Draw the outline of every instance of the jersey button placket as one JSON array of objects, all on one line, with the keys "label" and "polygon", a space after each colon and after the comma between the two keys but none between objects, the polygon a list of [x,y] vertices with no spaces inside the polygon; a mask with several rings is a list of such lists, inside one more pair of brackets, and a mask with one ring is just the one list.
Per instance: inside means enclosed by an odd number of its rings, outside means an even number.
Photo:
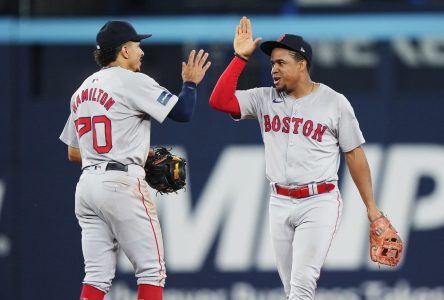
[{"label": "jersey button placket", "polygon": [[294,158],[296,155],[296,140],[295,142],[296,137],[294,133],[293,132],[294,127],[293,126],[293,122],[291,122],[292,118],[296,117],[297,115],[297,110],[298,106],[299,106],[297,102],[293,100],[294,102],[292,106],[292,111],[290,117],[290,129],[288,135],[287,149],[287,153],[286,176],[288,182],[293,181],[292,178],[291,174],[294,174],[293,170],[295,166],[295,162]]},{"label": "jersey button placket", "polygon": [[288,142],[288,151],[294,151],[294,148],[293,148],[296,144],[295,139],[296,141],[296,137],[293,131],[294,131],[294,123],[292,122],[293,118],[297,117],[297,115],[299,104],[295,101],[293,100],[294,102],[292,106],[292,113],[290,117],[290,128]]}]

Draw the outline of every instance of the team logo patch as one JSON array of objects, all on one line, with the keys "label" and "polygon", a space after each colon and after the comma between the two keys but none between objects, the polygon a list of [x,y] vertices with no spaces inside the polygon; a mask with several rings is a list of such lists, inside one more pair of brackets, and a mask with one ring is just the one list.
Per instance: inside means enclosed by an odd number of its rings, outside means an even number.
[{"label": "team logo patch", "polygon": [[285,34],[281,35],[277,40],[277,42],[281,42],[285,37]]},{"label": "team logo patch", "polygon": [[163,105],[165,106],[168,103],[172,96],[172,94],[166,91],[163,91],[159,96],[157,99],[157,103],[158,102]]}]

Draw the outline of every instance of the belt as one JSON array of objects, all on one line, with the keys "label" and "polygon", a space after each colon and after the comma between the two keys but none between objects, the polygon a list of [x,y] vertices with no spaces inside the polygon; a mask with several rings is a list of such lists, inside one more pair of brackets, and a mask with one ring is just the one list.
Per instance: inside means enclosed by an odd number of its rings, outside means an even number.
[{"label": "belt", "polygon": [[116,171],[120,171],[127,172],[128,170],[128,166],[120,163],[118,162],[108,162],[107,167],[106,165],[106,170],[109,171],[109,170]]},{"label": "belt", "polygon": [[311,184],[297,188],[288,188],[275,184],[276,192],[277,194],[294,198],[305,198],[313,195],[325,193],[329,192],[335,188],[335,184],[331,183],[321,183],[319,184]]}]

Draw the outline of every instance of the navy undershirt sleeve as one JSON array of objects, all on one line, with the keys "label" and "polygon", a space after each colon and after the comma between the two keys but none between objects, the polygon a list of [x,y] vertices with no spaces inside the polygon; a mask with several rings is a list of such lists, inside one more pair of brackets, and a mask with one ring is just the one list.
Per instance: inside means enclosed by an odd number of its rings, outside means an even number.
[{"label": "navy undershirt sleeve", "polygon": [[193,114],[196,102],[197,96],[197,85],[193,82],[184,82],[182,87],[182,91],[180,93],[178,97],[178,101],[177,102],[168,115],[168,119],[169,118],[175,121],[182,122],[186,122],[190,121]]}]

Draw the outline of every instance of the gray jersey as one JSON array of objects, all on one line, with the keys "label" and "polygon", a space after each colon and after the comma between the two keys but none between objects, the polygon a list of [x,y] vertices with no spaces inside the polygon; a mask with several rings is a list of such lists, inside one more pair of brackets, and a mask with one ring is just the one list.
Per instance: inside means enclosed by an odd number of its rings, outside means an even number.
[{"label": "gray jersey", "polygon": [[242,91],[238,90],[235,94],[239,102],[241,111],[241,119],[258,119],[265,147],[266,169],[267,176],[270,181],[284,185],[304,185],[310,183],[326,181],[336,181],[340,160],[339,146],[344,152],[350,151],[365,142],[353,109],[346,97],[336,92],[326,85],[321,84],[317,90],[306,96],[296,99],[284,93],[278,93],[275,89],[270,87],[253,89]]},{"label": "gray jersey", "polygon": [[125,164],[133,164],[144,165],[149,152],[151,117],[162,123],[177,101],[177,97],[161,86],[154,80],[145,74],[135,72],[118,67],[112,67],[100,70],[87,78],[73,95],[70,103],[71,113],[60,138],[65,144],[80,149],[83,168],[106,161],[115,161]]}]

